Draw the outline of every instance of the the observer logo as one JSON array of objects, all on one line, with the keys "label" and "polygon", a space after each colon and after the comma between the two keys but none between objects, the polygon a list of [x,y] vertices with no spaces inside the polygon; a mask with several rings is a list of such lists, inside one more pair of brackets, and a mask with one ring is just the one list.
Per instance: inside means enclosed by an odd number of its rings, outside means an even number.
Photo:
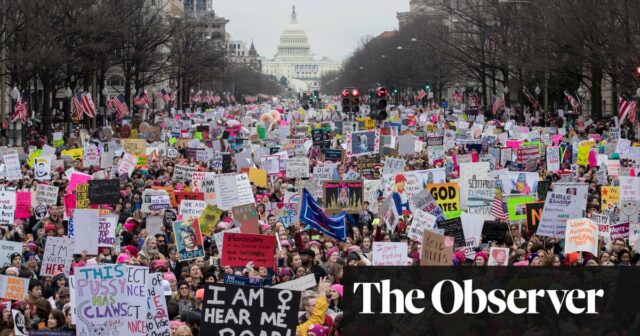
[{"label": "the observer logo", "polygon": [[[513,314],[539,314],[538,308],[540,303],[546,300],[555,310],[557,314],[565,310],[572,314],[599,314],[596,308],[596,299],[604,297],[604,290],[600,289],[583,290],[579,289],[564,290],[538,289],[525,290],[521,289],[514,289],[507,291],[503,289],[495,289],[487,292],[481,289],[474,289],[472,280],[464,280],[461,284],[453,280],[444,279],[438,282],[433,288],[430,295],[431,305],[439,314],[449,315],[457,313],[462,309],[465,314],[501,314],[507,311]],[[361,290],[362,304],[360,314],[419,314],[423,313],[428,304],[425,292],[419,289],[414,289],[405,293],[399,289],[390,289],[391,280],[382,280],[378,282],[355,282],[353,291],[355,295]],[[373,295],[378,295],[381,303],[379,311],[373,311],[372,302]],[[445,296],[452,299],[452,303],[444,305],[442,300]],[[391,305],[395,301],[395,306],[392,312]]]}]

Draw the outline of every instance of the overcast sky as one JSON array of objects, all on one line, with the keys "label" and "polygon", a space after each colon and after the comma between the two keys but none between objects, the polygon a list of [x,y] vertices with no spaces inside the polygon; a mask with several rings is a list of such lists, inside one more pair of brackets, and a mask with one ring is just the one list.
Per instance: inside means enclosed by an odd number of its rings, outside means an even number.
[{"label": "overcast sky", "polygon": [[397,29],[396,12],[408,11],[410,0],[251,0],[213,0],[215,14],[231,21],[225,26],[232,39],[245,41],[249,47],[252,37],[259,54],[270,59],[276,53],[280,35],[290,19],[292,5],[296,5],[298,22],[305,28],[312,51],[317,58],[327,56],[335,60],[342,60],[350,55],[363,36],[376,36],[384,31]]}]

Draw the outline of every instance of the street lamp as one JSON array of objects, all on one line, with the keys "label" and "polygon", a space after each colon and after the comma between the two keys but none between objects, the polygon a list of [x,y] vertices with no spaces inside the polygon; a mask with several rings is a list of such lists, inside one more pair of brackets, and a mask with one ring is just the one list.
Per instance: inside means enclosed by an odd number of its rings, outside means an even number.
[{"label": "street lamp", "polygon": [[399,50],[399,51],[403,49],[403,47],[401,46],[397,46],[397,50]]},{"label": "street lamp", "polygon": [[73,95],[73,93],[71,89],[67,86],[64,92],[65,100],[64,122],[64,124],[65,136],[68,137],[70,133],[70,111],[71,107],[70,100]]},{"label": "street lamp", "polygon": [[636,95],[639,99],[640,97],[640,88],[638,88],[636,92]]},{"label": "street lamp", "polygon": [[17,100],[19,98],[20,94],[19,90],[18,90],[17,86],[14,86],[10,94],[13,99],[13,100]]},{"label": "street lamp", "polygon": [[540,95],[541,91],[541,88],[538,86],[537,85],[535,89],[534,90],[534,91],[536,95]]},{"label": "street lamp", "polygon": [[155,96],[157,89],[155,86],[152,86],[151,90],[152,96],[152,105],[151,107],[152,115],[155,111]]},{"label": "street lamp", "polygon": [[503,93],[508,94],[509,92],[509,88],[505,86],[503,89]]},{"label": "street lamp", "polygon": [[[10,93],[10,95],[13,100],[12,115],[15,113],[15,102],[20,96],[20,91],[16,88],[18,87],[14,86]],[[13,146],[14,144],[14,147],[17,142],[17,138],[16,140],[17,135],[16,132],[17,128],[14,123],[13,136]]]}]

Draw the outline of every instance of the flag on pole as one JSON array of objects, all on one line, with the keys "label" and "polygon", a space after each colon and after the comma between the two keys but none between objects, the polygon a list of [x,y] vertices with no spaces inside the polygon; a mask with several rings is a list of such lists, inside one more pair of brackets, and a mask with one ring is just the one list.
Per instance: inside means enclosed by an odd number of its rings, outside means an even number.
[{"label": "flag on pole", "polygon": [[345,241],[346,237],[346,214],[344,211],[335,216],[328,216],[306,188],[303,191],[299,219],[300,217],[300,222],[308,225],[337,240]]},{"label": "flag on pole", "polygon": [[454,88],[453,97],[453,101],[456,103],[462,103],[463,101],[463,95],[459,90],[458,88]]},{"label": "flag on pole", "polygon": [[498,220],[506,220],[508,219],[508,215],[504,208],[504,203],[501,197],[495,197],[492,203],[491,208],[491,215],[495,217],[497,221]]},{"label": "flag on pole", "polygon": [[85,91],[82,95],[82,107],[84,114],[88,116],[90,118],[95,118],[97,114],[96,113],[95,105],[94,104],[90,93]]},{"label": "flag on pole", "polygon": [[25,123],[28,121],[29,117],[28,105],[26,101],[23,100],[21,96],[19,96],[15,103],[14,110],[11,121],[15,123],[15,122],[19,120],[23,123]]},{"label": "flag on pole", "polygon": [[629,101],[621,97],[618,104],[618,113],[619,125],[621,125],[625,122],[623,121],[628,118],[631,123],[634,124],[636,120],[636,106],[637,102],[634,100]]},{"label": "flag on pole", "polygon": [[505,103],[503,98],[501,97],[503,96],[495,95],[493,97],[493,101],[492,110],[493,114],[497,114],[497,113],[501,108],[505,107]]},{"label": "flag on pole", "polygon": [[107,107],[116,111],[116,115],[117,119],[121,119],[125,117],[125,116],[129,114],[129,110],[126,103],[125,104],[124,94],[120,94],[116,97],[112,98],[107,101]]},{"label": "flag on pole", "polygon": [[472,102],[476,107],[480,107],[481,105],[481,100],[477,93],[472,93],[470,96],[470,98]]},{"label": "flag on pole", "polygon": [[143,89],[139,89],[138,93],[134,99],[134,105],[140,107],[146,106],[150,103],[149,102],[147,91]]},{"label": "flag on pole", "polygon": [[421,100],[427,96],[427,92],[426,92],[422,89],[418,92],[418,96],[417,97],[419,101],[423,101]]},{"label": "flag on pole", "polygon": [[72,117],[75,121],[79,121],[83,119],[84,112],[83,101],[83,94],[79,92],[72,97],[71,101],[73,109]]},{"label": "flag on pole", "polygon": [[533,109],[535,110],[539,109],[540,105],[537,99],[525,88],[523,88],[523,92],[529,101],[532,106]]},{"label": "flag on pole", "polygon": [[161,90],[156,93],[156,96],[162,99],[163,101],[168,102],[171,100],[171,96],[165,88],[162,88]]},{"label": "flag on pole", "polygon": [[580,102],[566,91],[564,91],[564,93],[567,98],[569,102],[572,107],[573,113],[576,114],[578,113],[578,110],[580,106]]}]

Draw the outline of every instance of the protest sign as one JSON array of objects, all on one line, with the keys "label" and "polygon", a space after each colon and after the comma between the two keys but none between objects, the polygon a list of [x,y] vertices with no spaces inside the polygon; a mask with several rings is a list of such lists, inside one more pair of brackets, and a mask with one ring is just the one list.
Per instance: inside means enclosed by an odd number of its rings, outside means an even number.
[{"label": "protest sign", "polygon": [[102,148],[91,143],[85,143],[83,147],[83,158],[82,162],[83,166],[88,168],[94,166],[99,167],[101,162]]},{"label": "protest sign", "polygon": [[413,240],[421,242],[424,235],[424,231],[428,229],[434,229],[436,224],[437,218],[431,214],[427,212],[423,211],[419,209],[413,209],[413,219],[410,228],[407,233],[408,237]]},{"label": "protest sign", "polygon": [[240,233],[240,228],[238,227],[234,227],[234,228],[219,232],[213,234],[213,238],[216,245],[218,249],[219,255],[223,255],[224,238],[224,234],[227,233]]},{"label": "protest sign", "polygon": [[73,260],[73,241],[65,237],[53,237],[47,237],[45,249],[40,270],[40,276],[53,276],[62,271],[66,276],[69,276],[71,264]]},{"label": "protest sign", "polygon": [[620,168],[620,160],[607,160],[606,163],[607,170],[608,176],[619,176]]},{"label": "protest sign", "polygon": [[51,172],[52,166],[53,156],[41,156],[34,159],[34,174],[36,179],[40,181],[46,181],[51,180]]},{"label": "protest sign", "polygon": [[383,174],[394,174],[400,172],[404,172],[405,168],[406,160],[402,159],[394,158],[390,157],[386,157],[383,169]]},{"label": "protest sign", "polygon": [[640,177],[630,176],[619,176],[620,184],[620,201],[640,201]]},{"label": "protest sign", "polygon": [[230,210],[234,206],[252,203],[255,204],[255,200],[253,196],[253,192],[246,173],[233,175],[217,175],[214,180],[215,190],[220,195],[224,195],[224,197],[216,197],[216,202],[219,209],[226,211]]},{"label": "protest sign", "polygon": [[598,225],[598,236],[604,240],[607,245],[610,241],[610,217],[602,214],[592,213],[591,220]]},{"label": "protest sign", "polygon": [[147,144],[146,140],[142,139],[121,139],[122,146],[125,152],[132,154],[136,156],[146,155],[146,150]]},{"label": "protest sign", "polygon": [[435,184],[431,184],[427,185],[427,189],[431,195],[442,209],[447,219],[459,218],[460,214],[460,209],[459,188],[458,183],[439,183]]},{"label": "protest sign", "polygon": [[206,202],[202,200],[189,200],[183,199],[180,203],[179,212],[180,217],[181,215],[183,220],[188,220],[195,219],[199,218],[202,214],[206,206]]},{"label": "protest sign", "polygon": [[536,193],[539,178],[536,172],[531,173],[527,172],[509,171],[500,175],[500,180],[502,184],[502,192],[504,196],[513,195],[531,195]]},{"label": "protest sign", "polygon": [[215,205],[207,205],[201,215],[199,219],[199,223],[201,231],[204,236],[210,236],[215,228],[216,225],[221,219],[222,210],[218,209]]},{"label": "protest sign", "polygon": [[612,209],[616,207],[620,199],[620,186],[603,186],[600,188],[601,198],[601,210],[603,211],[607,209]]},{"label": "protest sign", "polygon": [[0,268],[7,264],[11,263],[10,256],[11,254],[16,253],[22,254],[23,243],[19,242],[16,242],[2,239],[4,240],[0,240]]},{"label": "protest sign", "polygon": [[423,266],[452,266],[452,259],[454,243],[452,238],[432,232],[428,230],[424,232],[424,233],[420,263]]},{"label": "protest sign", "polygon": [[379,180],[363,180],[363,185],[364,185],[363,189],[364,201],[370,203],[368,208],[371,212],[376,213],[378,212],[378,199],[381,193],[380,186],[381,185]]},{"label": "protest sign", "polygon": [[248,262],[253,262],[256,267],[273,267],[274,263],[274,251],[276,247],[276,241],[275,236],[267,235],[260,235],[240,233],[225,233],[223,237],[224,252],[222,256],[221,264],[233,266],[246,266]]},{"label": "protest sign", "polygon": [[426,212],[431,214],[436,217],[438,221],[445,220],[446,218],[442,209],[432,196],[426,190],[422,190],[414,195],[411,199],[411,204],[412,208],[418,209]]},{"label": "protest sign", "polygon": [[10,276],[0,275],[0,299],[13,300],[19,301],[26,300],[28,290],[29,282],[29,278],[23,278]]},{"label": "protest sign", "polygon": [[354,157],[367,155],[371,155],[379,152],[380,142],[380,130],[376,128],[376,130],[352,132],[346,136],[346,155],[350,157]]},{"label": "protest sign", "polygon": [[266,171],[268,175],[274,175],[279,173],[280,171],[280,157],[276,155],[270,155],[268,156],[263,156],[261,159],[261,168]]},{"label": "protest sign", "polygon": [[612,241],[616,239],[629,239],[630,224],[629,222],[625,222],[623,223],[612,224],[609,226],[610,234],[610,238]]},{"label": "protest sign", "polygon": [[363,181],[361,180],[347,181],[332,180],[328,181],[323,181],[323,199],[325,207],[325,211],[329,214],[339,213],[343,211],[350,213],[358,213],[362,206],[364,200],[363,189]]},{"label": "protest sign", "polygon": [[335,168],[334,166],[330,166],[326,165],[324,166],[318,166],[314,167],[313,176],[314,179],[320,181],[329,180],[333,179]]},{"label": "protest sign", "polygon": [[[30,333],[27,328],[26,321],[24,315],[20,310],[12,309],[11,311],[11,315],[13,319],[14,331],[14,336],[28,336]],[[32,336],[35,333],[31,332]]]},{"label": "protest sign", "polygon": [[296,291],[303,291],[308,289],[315,288],[317,285],[316,279],[314,274],[308,274],[296,279],[280,283],[270,287],[270,288],[285,289]]},{"label": "protest sign", "polygon": [[287,159],[286,164],[286,178],[308,178],[310,174],[309,173],[309,162],[308,158],[304,157],[295,157]]},{"label": "protest sign", "polygon": [[174,169],[173,178],[174,181],[179,181],[192,180],[192,173],[197,171],[196,167],[189,166],[183,165],[176,165]]},{"label": "protest sign", "polygon": [[442,221],[438,222],[437,227],[444,230],[444,235],[454,238],[454,246],[456,248],[465,246],[465,238],[461,218],[457,217],[458,218],[449,219]]},{"label": "protest sign", "polygon": [[119,175],[126,175],[131,178],[131,175],[135,169],[137,164],[137,158],[136,156],[129,153],[125,153],[118,163],[118,171]]},{"label": "protest sign", "polygon": [[88,184],[84,183],[85,184],[78,184],[76,187],[76,208],[83,209],[89,208],[89,198],[88,191],[89,187]]},{"label": "protest sign", "polygon": [[491,247],[489,251],[489,257],[487,265],[490,266],[508,266],[509,260],[509,248]]},{"label": "protest sign", "polygon": [[216,174],[213,172],[201,172],[197,171],[192,173],[191,188],[192,192],[200,192],[205,193],[204,188],[202,186],[203,181],[207,181],[207,180],[212,182]]},{"label": "protest sign", "polygon": [[121,196],[120,193],[120,184],[118,179],[108,179],[106,180],[91,180],[88,182],[89,186],[88,195],[90,204],[117,204]]},{"label": "protest sign", "polygon": [[205,288],[203,315],[200,331],[201,335],[292,335],[296,333],[295,329],[298,324],[298,311],[302,292],[282,289],[245,287],[236,285],[222,284],[208,284]]},{"label": "protest sign", "polygon": [[372,262],[373,266],[407,266],[407,245],[403,242],[373,242],[372,247]]},{"label": "protest sign", "polygon": [[529,196],[511,196],[507,198],[507,207],[510,221],[519,221],[526,220],[526,204],[534,202],[537,199],[531,195]]},{"label": "protest sign", "polygon": [[59,190],[60,190],[58,186],[49,185],[41,184],[36,185],[36,197],[35,195],[36,204],[42,204],[52,206],[57,205],[58,199]]},{"label": "protest sign", "polygon": [[598,255],[598,228],[596,223],[589,219],[585,218],[581,218],[579,219],[571,219],[567,220],[565,235],[565,253],[578,252],[588,252],[594,255]]},{"label": "protest sign", "polygon": [[287,228],[294,224],[298,220],[299,216],[299,203],[294,203],[270,202],[265,205],[267,214],[276,216],[276,221],[282,222]]},{"label": "protest sign", "polygon": [[545,202],[534,202],[525,204],[526,220],[526,225],[527,223],[526,230],[528,232],[536,232],[539,223],[541,218]]},{"label": "protest sign", "polygon": [[31,209],[31,192],[25,191],[27,192],[19,191],[16,194],[16,206],[15,219],[22,219],[29,218],[32,212]]},{"label": "protest sign", "polygon": [[[99,233],[98,242],[98,247],[113,247],[115,243],[116,237],[116,229],[118,221],[118,215],[99,215],[99,220],[98,235]],[[147,222],[147,230],[149,235],[152,235],[149,231],[149,222]]]},{"label": "protest sign", "polygon": [[196,218],[192,220],[180,221],[173,222],[173,231],[179,256],[179,260],[188,260],[200,257],[204,257],[204,248],[203,241],[198,221]]},{"label": "protest sign", "polygon": [[264,285],[265,279],[251,277],[234,275],[228,274],[224,274],[224,284],[237,285],[243,286],[258,287],[263,287]]},{"label": "protest sign", "polygon": [[22,175],[19,157],[17,153],[7,154],[3,155],[4,164],[5,172],[5,179],[10,181],[22,179]]},{"label": "protest sign", "polygon": [[481,234],[483,243],[494,242],[498,244],[503,244],[507,235],[509,229],[509,225],[505,222],[495,221],[486,221],[485,219]]},{"label": "protest sign", "polygon": [[[102,330],[111,330],[114,334],[127,335],[146,335],[145,327],[147,315],[148,295],[147,284],[149,275],[147,267],[135,266],[120,264],[107,264],[98,266],[76,268],[74,278],[70,283],[70,289],[75,302],[75,316],[76,331],[80,334],[95,334]],[[114,310],[114,307],[128,307],[124,310]],[[99,292],[92,289],[101,288]]]},{"label": "protest sign", "polygon": [[584,209],[580,209],[577,205],[577,196],[570,194],[566,194],[551,192],[547,194],[547,197],[536,233],[538,236],[555,237],[562,238],[565,234],[566,220],[573,218],[581,218]]},{"label": "protest sign", "polygon": [[546,153],[546,158],[547,170],[551,172],[555,172],[559,170],[560,170],[560,164],[559,147],[548,147]]},{"label": "protest sign", "polygon": [[245,205],[234,206],[232,209],[233,218],[242,224],[241,229],[242,233],[256,234],[260,233],[258,220],[258,216],[255,204],[250,203]]},{"label": "protest sign", "polygon": [[483,213],[489,216],[491,206],[496,194],[496,190],[498,187],[498,180],[487,179],[489,180],[470,179],[462,182],[467,184],[466,188],[467,192],[466,201],[461,204],[461,207],[466,207],[470,213]]},{"label": "protest sign", "polygon": [[74,254],[81,254],[84,250],[89,255],[98,255],[99,219],[99,210],[89,209],[75,209],[73,216],[73,230],[69,230],[70,234],[72,231],[74,235],[69,237],[74,239]]},{"label": "protest sign", "polygon": [[147,335],[170,335],[171,331],[169,327],[169,317],[166,299],[165,298],[164,289],[162,285],[163,273],[151,273],[147,278],[147,289],[148,293],[147,300],[147,304],[146,331]]},{"label": "protest sign", "polygon": [[14,216],[16,208],[16,191],[8,191],[4,190],[0,192],[0,225],[10,225],[14,223]]},{"label": "protest sign", "polygon": [[462,212],[460,218],[462,225],[463,232],[465,241],[464,251],[467,259],[475,259],[476,248],[480,245],[481,241],[481,235],[484,223],[485,218],[492,218],[491,216],[487,216],[472,214],[466,212]]}]

